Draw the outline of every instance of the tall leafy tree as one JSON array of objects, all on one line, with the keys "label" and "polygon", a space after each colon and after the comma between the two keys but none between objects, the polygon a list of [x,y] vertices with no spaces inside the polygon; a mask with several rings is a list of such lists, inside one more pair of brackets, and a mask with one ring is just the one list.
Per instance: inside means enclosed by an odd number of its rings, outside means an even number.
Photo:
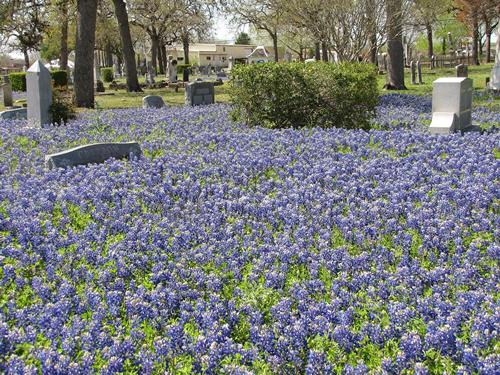
[{"label": "tall leafy tree", "polygon": [[4,5],[2,2],[2,8],[6,12],[0,20],[0,33],[5,44],[9,45],[12,49],[20,50],[23,54],[26,68],[30,66],[29,51],[38,51],[41,45],[44,31],[48,28],[47,13],[47,5],[45,0],[26,0],[24,1],[7,1]]}]

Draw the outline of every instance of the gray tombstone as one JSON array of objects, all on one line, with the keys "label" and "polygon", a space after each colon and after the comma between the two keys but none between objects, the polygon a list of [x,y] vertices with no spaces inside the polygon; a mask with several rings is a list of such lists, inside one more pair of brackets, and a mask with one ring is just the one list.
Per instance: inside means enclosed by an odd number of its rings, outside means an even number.
[{"label": "gray tombstone", "polygon": [[493,66],[490,79],[489,85],[489,89],[490,89],[495,92],[499,92],[500,90],[500,64]]},{"label": "gray tombstone", "polygon": [[419,84],[423,84],[422,71],[422,65],[420,60],[418,60],[417,63],[417,70],[418,82]]},{"label": "gray tombstone", "polygon": [[465,64],[460,64],[456,66],[456,77],[468,78],[468,66]]},{"label": "gray tombstone", "polygon": [[147,95],[149,96],[144,97],[142,101],[144,110],[145,109],[150,108],[155,108],[157,109],[165,107],[165,104],[163,100],[160,96],[152,95]]},{"label": "gray tombstone", "polygon": [[5,107],[9,107],[13,106],[12,87],[10,80],[8,75],[4,75],[3,78],[3,82],[2,86],[3,92],[3,99],[4,105]]},{"label": "gray tombstone", "polygon": [[51,123],[51,116],[49,110],[52,103],[52,79],[49,71],[39,59],[28,69],[26,77],[27,93],[27,112],[28,122],[33,126],[40,126]]},{"label": "gray tombstone", "polygon": [[147,67],[146,82],[149,84],[154,84],[155,82],[155,74],[153,66],[151,61],[148,61],[147,63]]},{"label": "gray tombstone", "polygon": [[228,78],[227,73],[226,73],[222,71],[220,73],[219,71],[216,75],[216,78],[219,79],[226,79]]},{"label": "gray tombstone", "polygon": [[416,83],[416,63],[413,61],[412,60],[410,64],[411,70],[411,82],[414,86]]},{"label": "gray tombstone", "polygon": [[5,119],[11,120],[16,119],[14,120],[27,119],[27,108],[16,108],[14,109],[6,110],[2,112],[0,112],[0,119],[7,120]]},{"label": "gray tombstone", "polygon": [[98,143],[85,145],[53,154],[46,155],[45,160],[46,169],[61,168],[65,168],[80,165],[85,165],[93,163],[101,163],[111,158],[120,159],[136,157],[140,157],[142,153],[140,146],[137,142],[129,142],[125,143]]},{"label": "gray tombstone", "polygon": [[432,111],[432,121],[429,129],[432,134],[448,134],[458,131],[468,131],[472,126],[471,118],[473,87],[472,80],[468,78],[458,78],[448,77],[436,80],[433,84]]},{"label": "gray tombstone", "polygon": [[185,91],[185,104],[190,106],[205,105],[214,104],[215,100],[215,91],[213,82],[201,82],[195,81],[187,85]]}]

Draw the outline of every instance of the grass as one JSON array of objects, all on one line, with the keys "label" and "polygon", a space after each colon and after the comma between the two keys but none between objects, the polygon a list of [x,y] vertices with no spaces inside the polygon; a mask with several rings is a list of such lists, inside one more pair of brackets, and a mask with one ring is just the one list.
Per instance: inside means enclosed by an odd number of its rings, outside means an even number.
[{"label": "grass", "polygon": [[[98,108],[104,109],[142,107],[142,98],[147,95],[157,95],[161,96],[167,105],[184,105],[184,89],[181,88],[177,93],[172,88],[154,89],[146,89],[141,93],[129,93],[123,90],[110,90],[108,84],[106,84],[106,93],[102,94],[96,94],[95,100]],[[423,68],[423,78],[424,84],[420,85],[411,85],[410,69],[405,69],[405,82],[408,90],[400,91],[389,91],[383,90],[386,78],[385,74],[378,76],[378,86],[381,93],[399,93],[417,95],[432,95],[432,82],[441,77],[450,77],[455,76],[455,68],[442,68],[431,70],[427,68]],[[479,66],[469,66],[469,78],[473,79],[474,88],[479,91],[485,90],[485,79],[490,76],[493,64],[484,64]],[[500,110],[500,97],[491,97],[486,95],[482,96],[474,96],[474,106],[485,106],[494,110]],[[216,103],[225,103],[229,102],[228,86],[226,82],[224,85],[215,87],[216,97]],[[119,79],[118,82],[124,83],[125,79]],[[140,82],[144,81],[144,77],[140,77]],[[0,103],[0,109],[3,109],[3,103]],[[193,80],[198,77],[192,77]]]}]

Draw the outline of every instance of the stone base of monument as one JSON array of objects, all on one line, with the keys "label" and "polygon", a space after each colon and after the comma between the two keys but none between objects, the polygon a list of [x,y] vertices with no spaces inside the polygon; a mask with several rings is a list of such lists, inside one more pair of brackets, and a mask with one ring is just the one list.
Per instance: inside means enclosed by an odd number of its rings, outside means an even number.
[{"label": "stone base of monument", "polygon": [[9,109],[2,112],[0,112],[0,119],[18,120],[27,119],[27,108],[21,108],[17,108]]},{"label": "stone base of monument", "polygon": [[434,112],[432,117],[432,121],[430,125],[429,130],[431,134],[450,134],[454,132],[456,128],[457,124],[457,115],[453,112]]},{"label": "stone base of monument", "polygon": [[102,143],[90,144],[78,147],[53,154],[46,155],[45,160],[45,165],[47,169],[62,168],[91,164],[102,163],[110,158],[121,159],[139,158],[142,154],[140,146],[137,142],[129,142],[125,143]]},{"label": "stone base of monument", "polygon": [[481,127],[477,125],[472,125],[466,128],[467,129],[462,130],[462,134],[465,133],[477,132],[481,133],[482,131]]}]

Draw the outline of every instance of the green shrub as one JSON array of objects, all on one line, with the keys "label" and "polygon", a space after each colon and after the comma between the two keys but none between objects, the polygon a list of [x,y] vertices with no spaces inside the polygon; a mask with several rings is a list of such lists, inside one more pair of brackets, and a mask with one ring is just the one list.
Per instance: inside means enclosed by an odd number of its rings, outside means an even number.
[{"label": "green shrub", "polygon": [[67,123],[69,119],[73,119],[76,114],[75,109],[72,98],[69,95],[68,91],[58,89],[54,89],[52,95],[52,103],[49,110],[53,124],[62,125]]},{"label": "green shrub", "polygon": [[107,67],[105,68],[101,68],[101,75],[103,82],[109,83],[113,81],[114,79],[114,71],[112,67]]},{"label": "green shrub", "polygon": [[12,85],[12,90],[15,91],[25,92],[26,90],[26,73],[24,72],[20,72],[18,73],[13,73],[9,74],[9,78]]},{"label": "green shrub", "polygon": [[229,93],[234,106],[233,119],[243,121],[252,126],[263,126],[271,128],[281,128],[292,127],[297,128],[313,126],[355,128],[368,129],[378,101],[377,79],[374,67],[368,64],[358,63],[349,63],[335,64],[320,62],[306,64],[300,63],[272,63],[245,65],[236,65],[231,72],[230,88]]},{"label": "green shrub", "polygon": [[54,71],[50,71],[53,82],[54,87],[63,87],[67,86],[68,82],[68,78],[67,73],[65,70],[58,70]]},{"label": "green shrub", "polygon": [[177,73],[179,74],[183,74],[184,70],[187,69],[191,68],[191,64],[178,64],[177,67]]},{"label": "green shrub", "polygon": [[[13,73],[9,74],[9,78],[11,82],[13,91],[19,91],[26,92],[26,72],[20,72],[18,73]],[[68,81],[67,72],[62,70],[58,70],[56,71],[52,71],[50,72],[52,79],[54,83],[54,87],[62,87],[67,86]]]}]

